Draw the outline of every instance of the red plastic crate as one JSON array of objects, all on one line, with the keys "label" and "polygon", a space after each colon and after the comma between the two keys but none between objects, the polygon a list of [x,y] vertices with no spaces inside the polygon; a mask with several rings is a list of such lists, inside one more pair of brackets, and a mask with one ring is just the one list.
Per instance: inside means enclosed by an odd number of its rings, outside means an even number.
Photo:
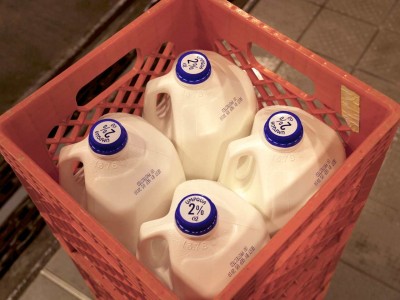
[{"label": "red plastic crate", "polygon": [[[1,116],[0,121],[0,151],[16,173],[54,234],[74,261],[95,296],[100,299],[175,299],[174,294],[168,290],[123,247],[116,241],[59,186],[57,162],[60,147],[83,139],[92,124],[102,115],[108,112],[122,111],[140,115],[143,104],[143,92],[149,79],[168,72],[177,54],[189,49],[204,49],[216,51],[236,63],[247,72],[254,85],[260,106],[280,104],[301,107],[327,123],[339,132],[346,144],[348,157],[345,163],[296,215],[256,256],[233,280],[217,298],[222,299],[281,299],[322,299],[325,295],[338,260],[365,202],[398,126],[400,115],[399,105],[390,99],[229,3],[218,0],[163,0],[151,9],[32,95]],[[312,95],[305,93],[258,63],[251,52],[253,42],[312,80],[316,91]],[[121,58],[132,55],[136,53],[134,65],[93,99],[86,98],[86,105],[79,101],[90,83],[96,82],[100,74],[121,62]],[[359,132],[352,132],[342,117],[342,92],[343,86],[360,97]]]}]

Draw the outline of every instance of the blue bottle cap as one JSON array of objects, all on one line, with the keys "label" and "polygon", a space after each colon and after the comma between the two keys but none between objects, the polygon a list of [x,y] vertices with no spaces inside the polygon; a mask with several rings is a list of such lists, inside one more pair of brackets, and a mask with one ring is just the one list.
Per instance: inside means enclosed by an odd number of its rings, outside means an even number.
[{"label": "blue bottle cap", "polygon": [[208,79],[211,73],[211,65],[206,55],[200,52],[196,51],[189,51],[182,54],[179,58],[176,67],[176,72],[178,79],[185,83],[192,84],[198,84],[203,82]]},{"label": "blue bottle cap", "polygon": [[292,112],[286,111],[278,111],[271,115],[266,122],[264,126],[264,133],[265,137],[269,143],[273,145],[278,147],[285,148],[291,147],[299,143],[303,136],[303,128],[302,123],[298,116]]},{"label": "blue bottle cap", "polygon": [[117,153],[122,150],[125,146],[127,142],[128,136],[126,130],[118,121],[111,119],[102,119],[94,124],[90,131],[89,138],[89,146],[95,153],[103,155],[111,155]]},{"label": "blue bottle cap", "polygon": [[175,212],[175,218],[177,226],[183,233],[191,235],[198,236],[203,235],[211,231],[215,226],[217,222],[217,211],[216,207],[212,201],[207,197],[203,195],[199,194],[190,194],[183,198],[180,202]]}]

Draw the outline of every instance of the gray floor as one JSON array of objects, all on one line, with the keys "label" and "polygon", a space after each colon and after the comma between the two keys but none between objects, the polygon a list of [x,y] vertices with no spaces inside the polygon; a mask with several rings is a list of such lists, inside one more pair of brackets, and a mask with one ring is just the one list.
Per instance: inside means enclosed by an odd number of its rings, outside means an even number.
[{"label": "gray floor", "polygon": [[[400,0],[260,0],[250,13],[275,28],[394,99],[400,103]],[[400,174],[400,133],[398,132],[378,179],[341,259],[330,288],[327,299],[331,300],[400,299],[400,198],[399,194]],[[59,250],[25,292],[20,299],[87,299],[91,297],[75,268],[63,251]],[[261,61],[292,82],[307,89],[307,81],[287,66],[281,64],[255,48]],[[64,30],[70,27],[59,27]]]},{"label": "gray floor", "polygon": [[110,0],[91,0],[87,1],[75,0],[64,1],[55,5],[54,0],[25,1],[22,3],[12,0],[1,0],[0,5],[0,66],[0,93],[1,97],[0,106],[0,113],[22,96],[28,87],[35,84],[39,77],[56,66],[59,62],[65,58],[72,49],[71,45],[78,45],[80,41],[114,5]]}]

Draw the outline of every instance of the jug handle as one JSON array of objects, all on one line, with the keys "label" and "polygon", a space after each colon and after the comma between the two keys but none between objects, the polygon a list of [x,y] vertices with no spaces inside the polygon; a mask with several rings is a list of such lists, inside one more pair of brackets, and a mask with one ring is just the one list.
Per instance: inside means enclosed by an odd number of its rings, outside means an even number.
[{"label": "jug handle", "polygon": [[144,102],[143,113],[143,117],[151,123],[161,118],[157,113],[157,105],[158,95],[164,93],[168,94],[170,97],[172,92],[171,88],[171,84],[169,78],[169,74],[162,76],[151,80],[147,83],[144,96],[145,101]]},{"label": "jug handle", "polygon": [[[218,181],[225,183],[229,185],[236,183],[240,183],[243,187],[246,183],[249,178],[249,174],[256,164],[257,154],[254,150],[254,147],[249,146],[252,136],[249,137],[239,140],[232,142],[228,147],[222,166],[220,175]],[[250,166],[246,166],[247,170],[241,176],[237,176],[238,167],[239,161],[242,157],[248,157],[253,159]]]},{"label": "jug handle", "polygon": [[[169,266],[169,257],[163,257],[162,253],[156,253],[152,247],[152,242],[154,239],[158,239],[167,241],[167,236],[169,229],[170,223],[166,222],[165,217],[163,218],[146,222],[141,225],[139,237],[138,248],[136,254],[138,260],[142,262],[146,266],[152,269],[168,264]],[[169,277],[162,278],[168,286],[172,288],[172,283]],[[161,257],[164,259],[161,261],[155,261]]]},{"label": "jug handle", "polygon": [[84,208],[87,209],[86,197],[85,188],[84,172],[83,168],[76,173],[78,174],[74,174],[74,164],[81,161],[84,165],[84,151],[87,151],[86,144],[81,142],[82,143],[78,143],[66,146],[62,148],[60,153],[58,166],[60,175],[59,178],[61,186]]}]

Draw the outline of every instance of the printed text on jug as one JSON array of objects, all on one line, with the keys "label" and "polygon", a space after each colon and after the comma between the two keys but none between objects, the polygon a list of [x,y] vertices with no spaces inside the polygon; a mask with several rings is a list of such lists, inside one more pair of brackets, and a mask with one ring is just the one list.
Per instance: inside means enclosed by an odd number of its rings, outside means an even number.
[{"label": "printed text on jug", "polygon": [[137,195],[144,190],[161,174],[161,170],[159,169],[156,170],[152,169],[142,177],[137,183],[137,187],[134,193]]},{"label": "printed text on jug", "polygon": [[322,182],[328,175],[334,167],[337,164],[336,159],[327,159],[325,162],[315,174],[316,178],[315,183],[314,181],[314,186],[317,186],[322,183]]},{"label": "printed text on jug", "polygon": [[230,267],[231,267],[230,271],[228,272],[228,276],[231,277],[235,275],[246,262],[255,251],[255,247],[253,246],[249,247],[245,246],[230,263]]},{"label": "printed text on jug", "polygon": [[228,116],[242,103],[243,103],[243,98],[241,97],[235,97],[230,101],[221,109],[222,115],[220,116],[220,120],[222,121]]}]

